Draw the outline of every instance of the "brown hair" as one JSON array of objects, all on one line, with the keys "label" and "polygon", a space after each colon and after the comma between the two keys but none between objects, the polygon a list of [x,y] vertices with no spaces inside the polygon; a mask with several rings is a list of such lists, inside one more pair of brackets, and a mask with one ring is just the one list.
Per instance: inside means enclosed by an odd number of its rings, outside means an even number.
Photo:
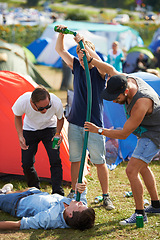
[{"label": "brown hair", "polygon": [[48,91],[43,87],[39,87],[35,88],[36,89],[32,92],[31,96],[31,99],[33,103],[36,103],[42,100],[45,100],[48,96],[49,102],[50,100],[50,95]]},{"label": "brown hair", "polygon": [[[87,46],[94,51],[95,51],[95,47],[93,43],[91,41],[85,40],[84,43],[84,47]],[[79,44],[78,44],[76,49],[77,55],[78,53],[81,49]]]},{"label": "brown hair", "polygon": [[82,231],[86,229],[92,228],[94,226],[95,218],[95,212],[93,208],[90,207],[85,210],[81,212],[75,211],[73,211],[73,216],[71,218],[67,216],[65,220],[67,225],[71,227],[71,228],[78,229]]}]

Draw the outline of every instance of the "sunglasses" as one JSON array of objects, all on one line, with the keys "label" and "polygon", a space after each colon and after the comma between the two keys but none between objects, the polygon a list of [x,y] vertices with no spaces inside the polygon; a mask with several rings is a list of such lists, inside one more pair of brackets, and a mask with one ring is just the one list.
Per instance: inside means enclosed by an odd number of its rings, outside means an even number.
[{"label": "sunglasses", "polygon": [[50,104],[46,105],[48,106],[42,107],[38,107],[34,102],[35,107],[36,105],[37,110],[41,112],[42,111],[45,109],[47,110],[47,109],[51,108],[52,105]]}]

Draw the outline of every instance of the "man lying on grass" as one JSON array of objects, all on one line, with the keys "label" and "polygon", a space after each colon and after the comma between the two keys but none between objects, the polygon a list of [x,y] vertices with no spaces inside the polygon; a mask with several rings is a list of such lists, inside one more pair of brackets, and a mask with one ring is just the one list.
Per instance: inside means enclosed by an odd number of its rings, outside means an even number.
[{"label": "man lying on grass", "polygon": [[[58,194],[50,194],[46,192],[42,192],[38,189],[34,187],[26,189],[22,191],[13,191],[13,184],[8,184],[4,185],[2,189],[0,189],[0,209],[14,216],[22,218],[21,220],[17,221],[0,221],[0,230],[6,230],[33,229],[37,229],[41,228],[44,229],[67,228],[71,227],[75,229],[84,230],[93,227],[95,219],[95,213],[93,208],[87,207],[86,194],[86,183],[77,183],[77,189],[81,194],[81,201],[79,202],[76,201]],[[76,199],[76,193],[74,197]]]}]

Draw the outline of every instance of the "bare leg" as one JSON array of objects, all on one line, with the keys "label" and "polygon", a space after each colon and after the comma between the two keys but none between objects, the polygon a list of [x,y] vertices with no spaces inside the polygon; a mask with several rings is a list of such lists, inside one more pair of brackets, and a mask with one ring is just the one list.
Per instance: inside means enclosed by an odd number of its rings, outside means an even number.
[{"label": "bare leg", "polygon": [[126,173],[130,182],[133,195],[135,202],[136,208],[137,210],[141,210],[144,209],[143,204],[143,187],[142,182],[139,176],[139,172],[140,172],[142,168],[146,167],[147,165],[146,163],[139,159],[134,158],[132,157],[129,162],[126,169]]},{"label": "bare leg", "polygon": [[79,171],[80,166],[80,162],[72,162],[71,165],[71,177],[72,185],[72,189],[75,190],[75,186],[77,182]]},{"label": "bare leg", "polygon": [[97,173],[98,177],[102,190],[103,194],[107,194],[109,191],[109,185],[108,187],[109,177],[108,169],[106,165],[107,164],[95,164],[95,165],[97,168]]},{"label": "bare leg", "polygon": [[146,166],[142,168],[140,172],[144,181],[146,187],[150,195],[152,201],[153,200],[159,200],[158,198],[158,194],[156,184],[155,178],[150,168],[148,167],[150,166]]}]

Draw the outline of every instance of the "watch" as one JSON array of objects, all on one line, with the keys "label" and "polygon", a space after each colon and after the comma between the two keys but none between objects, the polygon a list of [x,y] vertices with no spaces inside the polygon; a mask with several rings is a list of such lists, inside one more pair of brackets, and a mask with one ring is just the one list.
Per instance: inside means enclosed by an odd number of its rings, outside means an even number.
[{"label": "watch", "polygon": [[98,130],[98,134],[101,135],[103,134],[104,129],[103,128],[99,128]]}]

